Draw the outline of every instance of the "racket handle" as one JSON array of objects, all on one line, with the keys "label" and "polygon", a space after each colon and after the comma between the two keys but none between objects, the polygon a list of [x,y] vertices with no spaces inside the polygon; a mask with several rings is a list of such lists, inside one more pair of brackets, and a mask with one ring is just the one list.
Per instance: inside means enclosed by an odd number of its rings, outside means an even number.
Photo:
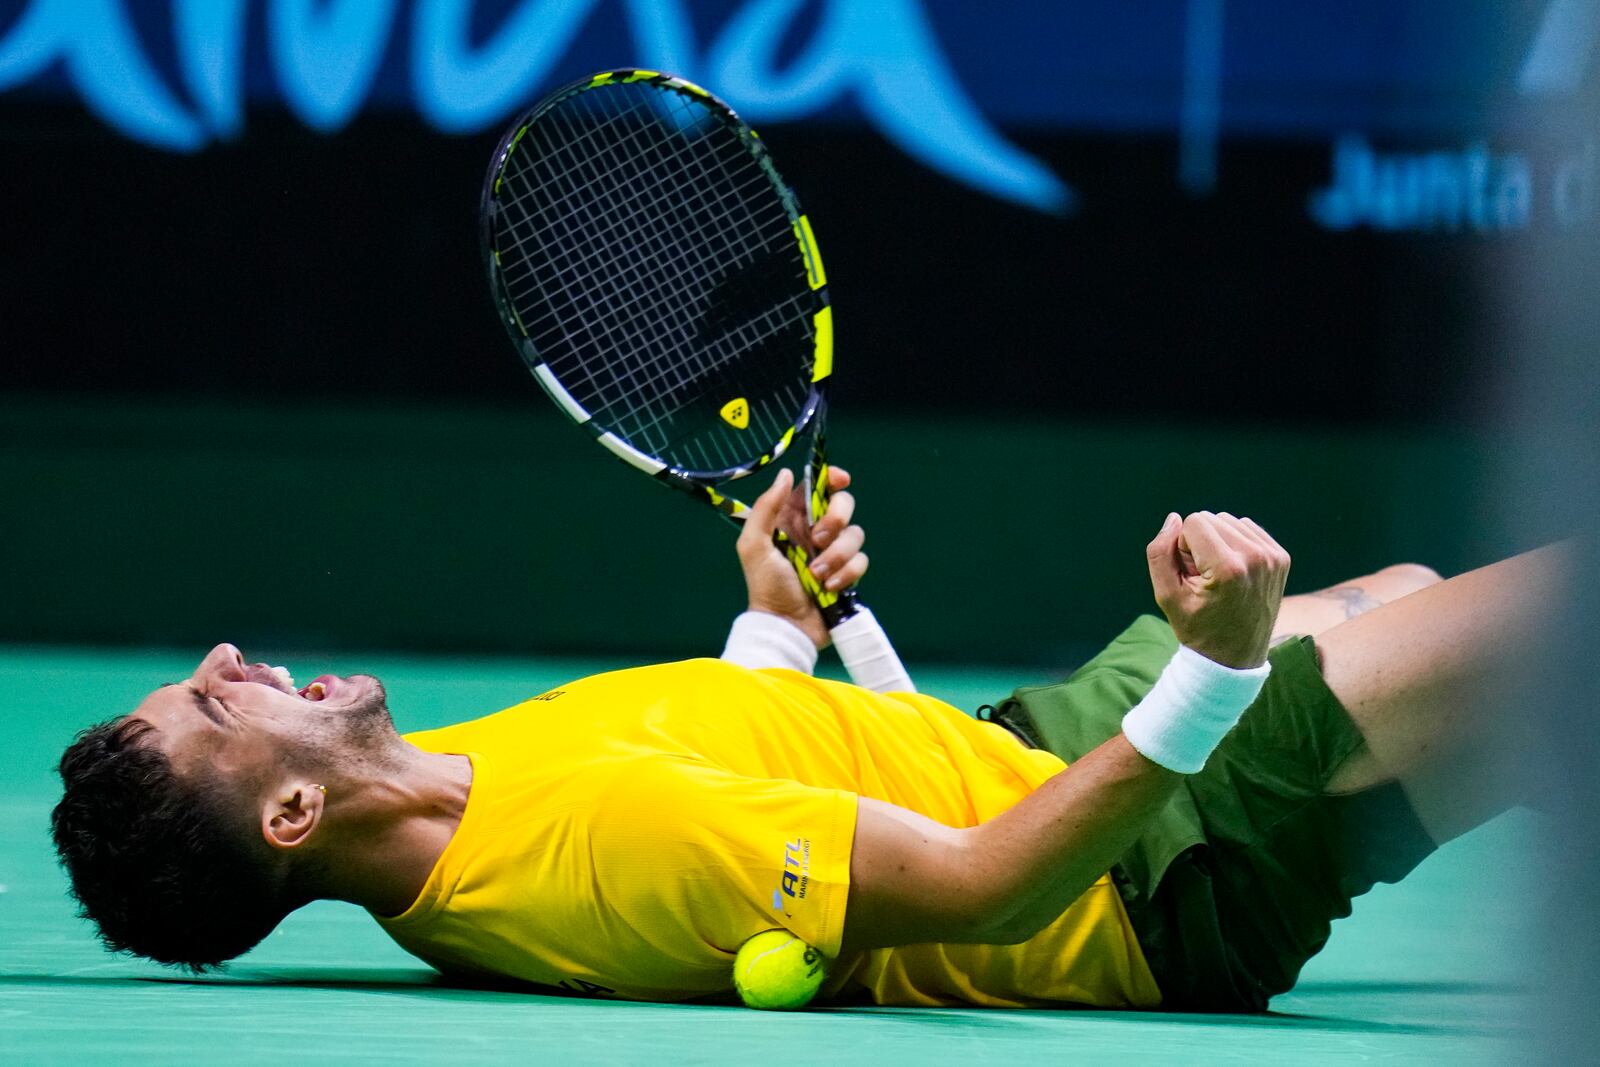
[{"label": "racket handle", "polygon": [[[857,614],[861,607],[854,589],[849,588],[834,593],[820,586],[810,574],[804,551],[797,548],[794,553],[786,552],[799,571],[802,584],[817,603],[826,626],[831,630]],[[814,434],[812,454],[804,466],[802,487],[808,504],[809,520],[813,526],[824,516],[832,493],[825,450],[825,436],[819,420]]]},{"label": "racket handle", "polygon": [[825,625],[831,630],[856,615],[861,608],[857,593],[854,589],[845,589],[837,594],[831,603],[818,605]]},{"label": "racket handle", "polygon": [[774,545],[788,558],[795,570],[802,587],[817,605],[825,624],[830,630],[856,614],[860,607],[856,592],[852,587],[837,591],[826,589],[810,571],[810,557],[806,550],[780,530],[774,530],[773,537]]},{"label": "racket handle", "polygon": [[914,693],[916,688],[887,635],[870,610],[859,604],[856,613],[831,631],[833,644],[855,685],[882,693]]}]

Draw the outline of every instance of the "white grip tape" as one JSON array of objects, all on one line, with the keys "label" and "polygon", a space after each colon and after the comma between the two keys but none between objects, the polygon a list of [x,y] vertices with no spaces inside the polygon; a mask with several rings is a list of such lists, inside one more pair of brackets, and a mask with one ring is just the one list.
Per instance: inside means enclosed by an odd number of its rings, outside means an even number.
[{"label": "white grip tape", "polygon": [[832,640],[853,682],[858,686],[878,692],[917,692],[914,685],[885,632],[869,609],[859,606],[854,614],[831,629]]},{"label": "white grip tape", "polygon": [[809,675],[813,672],[818,658],[818,650],[804,631],[784,618],[765,612],[747,611],[736,617],[731,627],[725,648],[720,657],[723,661],[754,669],[777,667],[795,670]]},{"label": "white grip tape", "polygon": [[1148,694],[1123,718],[1122,731],[1134,748],[1153,762],[1179,773],[1190,774],[1201,771],[1210,755],[1258,695],[1271,669],[1269,664],[1247,669],[1228,668],[1185,646],[1180,646]]}]

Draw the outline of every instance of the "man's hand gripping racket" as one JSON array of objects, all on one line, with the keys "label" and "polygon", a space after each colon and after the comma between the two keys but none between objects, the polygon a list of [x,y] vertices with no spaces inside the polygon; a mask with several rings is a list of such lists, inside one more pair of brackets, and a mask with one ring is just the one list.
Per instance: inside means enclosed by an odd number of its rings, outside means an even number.
[{"label": "man's hand gripping racket", "polygon": [[[847,471],[834,467],[826,470],[828,493],[795,481],[789,469],[782,469],[745,515],[737,547],[749,594],[749,611],[737,621],[724,657],[748,666],[788,666],[809,671],[816,653],[792,647],[786,635],[758,622],[761,617],[785,620],[794,639],[820,650],[831,639],[854,683],[879,692],[915,692],[915,687],[888,638],[869,609],[853,600],[853,588],[869,567],[862,528],[853,522],[855,497],[844,490],[852,481]],[[829,625],[820,598],[846,595],[853,612]],[[820,506],[823,514],[813,522],[811,517]]]},{"label": "man's hand gripping racket", "polygon": [[813,501],[822,495],[795,484],[790,470],[781,470],[768,490],[756,499],[747,515],[736,545],[749,594],[749,609],[779,616],[799,626],[819,649],[829,643],[829,634],[817,602],[820,595],[851,590],[868,569],[868,558],[861,549],[866,535],[860,526],[852,524],[854,497],[844,489],[851,483],[849,473],[835,466],[827,471],[830,490],[822,515],[812,522]]}]

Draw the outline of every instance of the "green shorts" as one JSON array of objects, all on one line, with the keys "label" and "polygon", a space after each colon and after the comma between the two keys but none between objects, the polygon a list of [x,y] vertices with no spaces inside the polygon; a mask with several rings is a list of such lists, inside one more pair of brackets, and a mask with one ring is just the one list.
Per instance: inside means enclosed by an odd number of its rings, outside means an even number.
[{"label": "green shorts", "polygon": [[[1264,1011],[1271,997],[1292,987],[1304,963],[1325,945],[1333,919],[1350,914],[1351,900],[1381,881],[1393,883],[1408,873],[1435,848],[1398,785],[1392,783],[1350,796],[1326,796],[1322,790],[1338,767],[1365,744],[1355,724],[1324,682],[1311,638],[1286,640],[1271,651],[1272,670],[1262,692],[1198,774],[1190,776],[1111,871],[1163,997],[1163,1010]],[[1178,646],[1166,622],[1145,615],[1065,682],[1020,689],[993,710],[992,719],[1070,763],[1118,733],[1123,715],[1147,693]]]}]

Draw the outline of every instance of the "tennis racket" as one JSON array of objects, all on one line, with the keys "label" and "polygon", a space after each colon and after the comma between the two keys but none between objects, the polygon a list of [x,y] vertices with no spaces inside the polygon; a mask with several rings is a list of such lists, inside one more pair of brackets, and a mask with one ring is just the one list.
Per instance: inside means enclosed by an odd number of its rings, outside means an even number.
[{"label": "tennis racket", "polygon": [[[514,347],[556,405],[622,461],[742,524],[749,507],[721,488],[777,461],[808,435],[811,447],[802,482],[811,524],[826,511],[829,492],[825,445],[826,391],[833,367],[832,322],[824,270],[809,223],[757,134],[717,97],[677,77],[647,70],[619,69],[594,75],[554,93],[515,120],[498,144],[485,181],[479,218],[490,289]],[[831,629],[858,611],[854,590],[829,591],[810,574],[808,548],[780,532],[774,537]]]}]

